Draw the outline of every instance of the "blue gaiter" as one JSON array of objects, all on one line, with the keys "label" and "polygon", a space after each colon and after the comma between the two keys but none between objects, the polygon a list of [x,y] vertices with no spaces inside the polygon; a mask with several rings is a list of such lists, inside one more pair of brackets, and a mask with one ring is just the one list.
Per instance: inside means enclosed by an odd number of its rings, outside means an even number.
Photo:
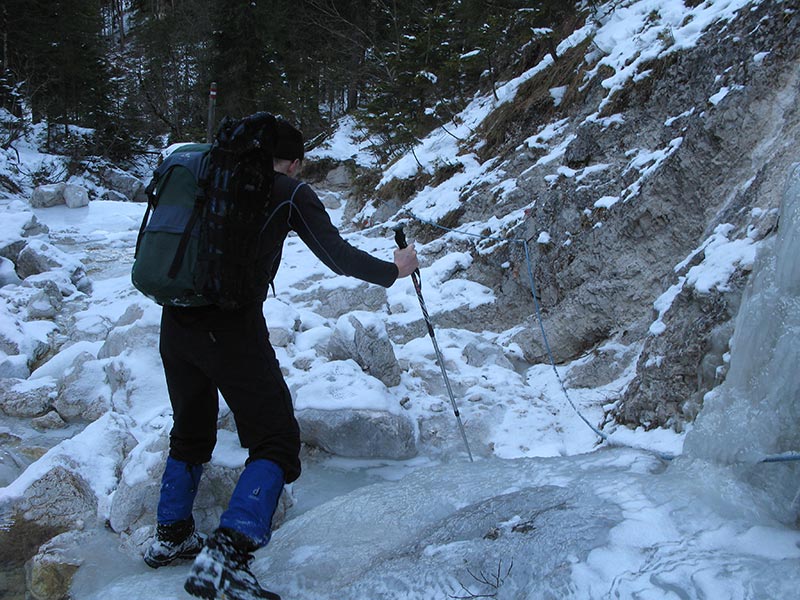
[{"label": "blue gaiter", "polygon": [[203,464],[192,465],[175,459],[170,456],[167,460],[162,478],[160,496],[157,512],[157,523],[163,525],[168,525],[180,521],[186,520],[191,517],[194,500],[196,496],[203,469]]},{"label": "blue gaiter", "polygon": [[284,472],[276,463],[266,459],[258,459],[249,462],[240,476],[226,511],[221,515],[220,526],[234,530],[247,536],[259,547],[266,545],[270,539],[272,518],[277,506],[284,483]]}]

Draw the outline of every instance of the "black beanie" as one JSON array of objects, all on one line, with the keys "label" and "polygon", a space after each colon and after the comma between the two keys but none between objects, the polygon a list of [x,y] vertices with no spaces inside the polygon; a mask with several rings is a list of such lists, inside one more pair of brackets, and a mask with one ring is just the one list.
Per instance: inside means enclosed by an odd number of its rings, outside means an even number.
[{"label": "black beanie", "polygon": [[304,157],[304,145],[302,133],[287,121],[281,118],[277,118],[275,125],[275,144],[273,154],[274,158],[292,160],[298,159],[302,161]]}]

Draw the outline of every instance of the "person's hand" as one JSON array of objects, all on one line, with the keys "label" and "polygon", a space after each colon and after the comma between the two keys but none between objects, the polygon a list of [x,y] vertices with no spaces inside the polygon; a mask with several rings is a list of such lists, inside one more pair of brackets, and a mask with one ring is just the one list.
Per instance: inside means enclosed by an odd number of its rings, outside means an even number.
[{"label": "person's hand", "polygon": [[394,249],[394,262],[398,269],[398,278],[407,277],[417,269],[419,268],[419,264],[413,242],[404,249]]}]

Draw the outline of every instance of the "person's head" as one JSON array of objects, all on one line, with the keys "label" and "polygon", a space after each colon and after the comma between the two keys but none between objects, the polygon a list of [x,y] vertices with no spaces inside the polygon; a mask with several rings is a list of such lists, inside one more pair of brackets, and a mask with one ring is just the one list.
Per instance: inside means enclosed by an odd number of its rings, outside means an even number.
[{"label": "person's head", "polygon": [[275,126],[275,144],[273,152],[274,166],[275,170],[291,175],[298,171],[302,163],[304,156],[304,142],[302,133],[283,118],[277,118]]}]

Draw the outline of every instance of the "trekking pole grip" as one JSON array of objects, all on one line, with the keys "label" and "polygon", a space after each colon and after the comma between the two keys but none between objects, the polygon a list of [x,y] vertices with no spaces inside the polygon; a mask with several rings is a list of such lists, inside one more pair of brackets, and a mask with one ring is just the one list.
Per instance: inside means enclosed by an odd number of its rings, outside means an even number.
[{"label": "trekking pole grip", "polygon": [[399,248],[402,249],[406,248],[408,246],[406,238],[404,231],[404,225],[400,224],[394,228],[395,236],[395,240]]}]

